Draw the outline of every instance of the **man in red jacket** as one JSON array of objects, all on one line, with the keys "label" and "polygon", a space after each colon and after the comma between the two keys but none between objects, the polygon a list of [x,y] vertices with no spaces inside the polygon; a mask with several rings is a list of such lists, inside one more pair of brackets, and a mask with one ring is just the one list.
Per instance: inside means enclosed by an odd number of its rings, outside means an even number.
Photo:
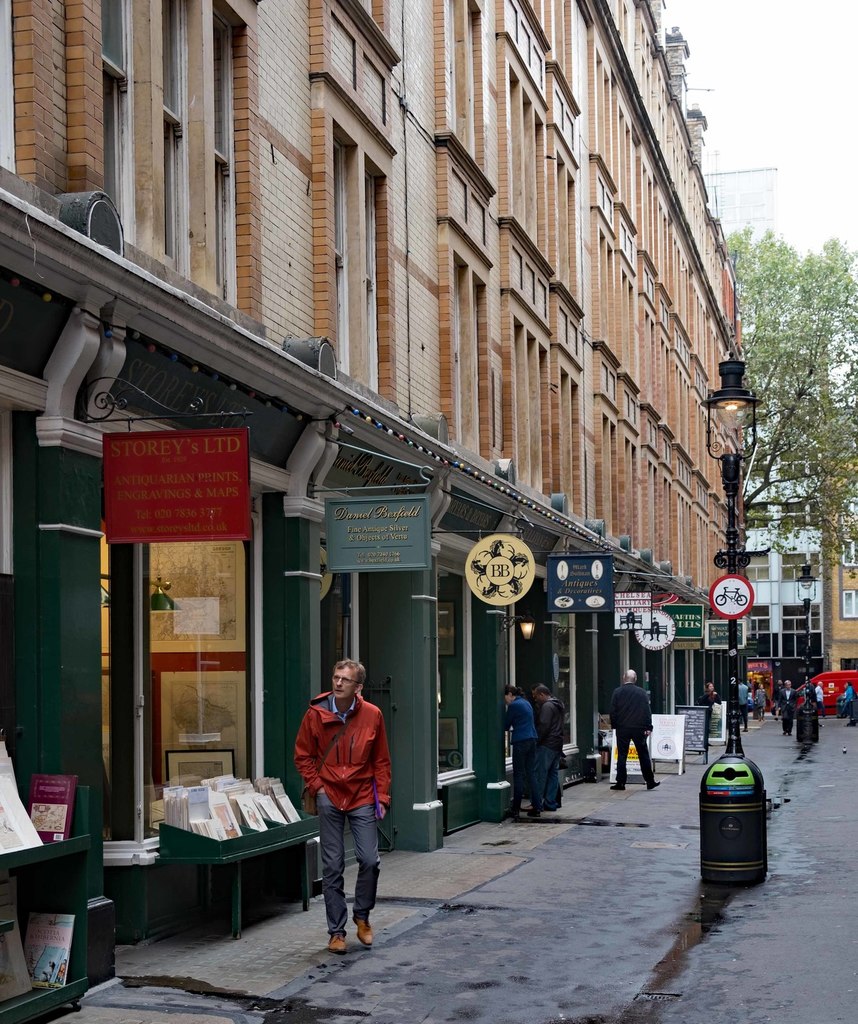
[{"label": "man in red jacket", "polygon": [[391,763],[382,711],[359,695],[367,674],[363,665],[348,659],[335,664],[331,690],[312,700],[298,731],[293,760],[306,785],[317,798],[327,924],[330,937],[328,949],[331,953],[345,954],[347,913],[343,879],[345,866],[344,827],[348,819],[358,865],[353,914],[358,940],[366,947],[372,947],[373,936],[368,917],[375,904],[380,865],[376,819],[384,817],[390,804]]}]

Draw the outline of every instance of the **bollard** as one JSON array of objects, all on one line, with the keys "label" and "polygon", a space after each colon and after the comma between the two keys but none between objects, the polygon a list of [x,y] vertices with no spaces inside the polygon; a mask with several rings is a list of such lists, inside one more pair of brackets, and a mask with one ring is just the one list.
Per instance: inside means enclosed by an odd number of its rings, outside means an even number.
[{"label": "bollard", "polygon": [[701,876],[704,881],[732,884],[763,882],[767,871],[766,799],[761,772],[754,763],[739,755],[725,754],[710,766],[703,776],[700,789],[700,846]]}]

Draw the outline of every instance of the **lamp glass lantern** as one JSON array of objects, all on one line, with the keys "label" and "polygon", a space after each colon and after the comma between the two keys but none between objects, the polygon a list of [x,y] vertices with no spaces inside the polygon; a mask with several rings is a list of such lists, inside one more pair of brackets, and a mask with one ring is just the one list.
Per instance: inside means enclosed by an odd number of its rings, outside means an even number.
[{"label": "lamp glass lantern", "polygon": [[816,587],[817,579],[811,574],[811,567],[809,563],[805,563],[802,567],[802,571],[800,576],[796,580],[798,595],[798,600],[811,602],[815,599],[816,593]]},{"label": "lamp glass lantern", "polygon": [[721,445],[713,440],[713,427],[718,424],[729,433],[734,434],[740,430],[750,429],[752,446],[756,438],[756,409],[759,399],[742,383],[746,366],[742,360],[732,359],[719,363],[720,387],[705,399],[708,414],[707,423],[707,449],[714,458],[720,450]]}]

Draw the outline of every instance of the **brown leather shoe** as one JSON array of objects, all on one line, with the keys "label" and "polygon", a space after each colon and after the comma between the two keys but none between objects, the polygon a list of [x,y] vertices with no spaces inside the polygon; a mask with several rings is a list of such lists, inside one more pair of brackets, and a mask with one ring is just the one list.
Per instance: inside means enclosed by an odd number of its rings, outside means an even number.
[{"label": "brown leather shoe", "polygon": [[371,947],[373,943],[373,932],[368,920],[360,919],[355,917],[353,919],[357,929],[357,937],[359,942],[366,947]]},{"label": "brown leather shoe", "polygon": [[327,948],[330,953],[337,954],[345,954],[347,950],[345,936],[342,934],[336,933],[331,935]]}]

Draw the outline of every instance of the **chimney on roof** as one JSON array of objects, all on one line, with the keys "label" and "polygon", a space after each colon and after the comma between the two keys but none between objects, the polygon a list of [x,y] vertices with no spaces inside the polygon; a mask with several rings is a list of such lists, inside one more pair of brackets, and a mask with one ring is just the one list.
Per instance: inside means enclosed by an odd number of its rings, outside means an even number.
[{"label": "chimney on roof", "polygon": [[701,168],[704,142],[704,133],[708,128],[707,120],[697,104],[693,104],[687,113],[686,120],[691,142],[692,157]]},{"label": "chimney on roof", "polygon": [[670,87],[672,96],[679,102],[684,114],[686,109],[686,78],[685,61],[690,55],[690,50],[679,28],[674,26],[671,30],[665,32],[665,55],[670,76]]}]

